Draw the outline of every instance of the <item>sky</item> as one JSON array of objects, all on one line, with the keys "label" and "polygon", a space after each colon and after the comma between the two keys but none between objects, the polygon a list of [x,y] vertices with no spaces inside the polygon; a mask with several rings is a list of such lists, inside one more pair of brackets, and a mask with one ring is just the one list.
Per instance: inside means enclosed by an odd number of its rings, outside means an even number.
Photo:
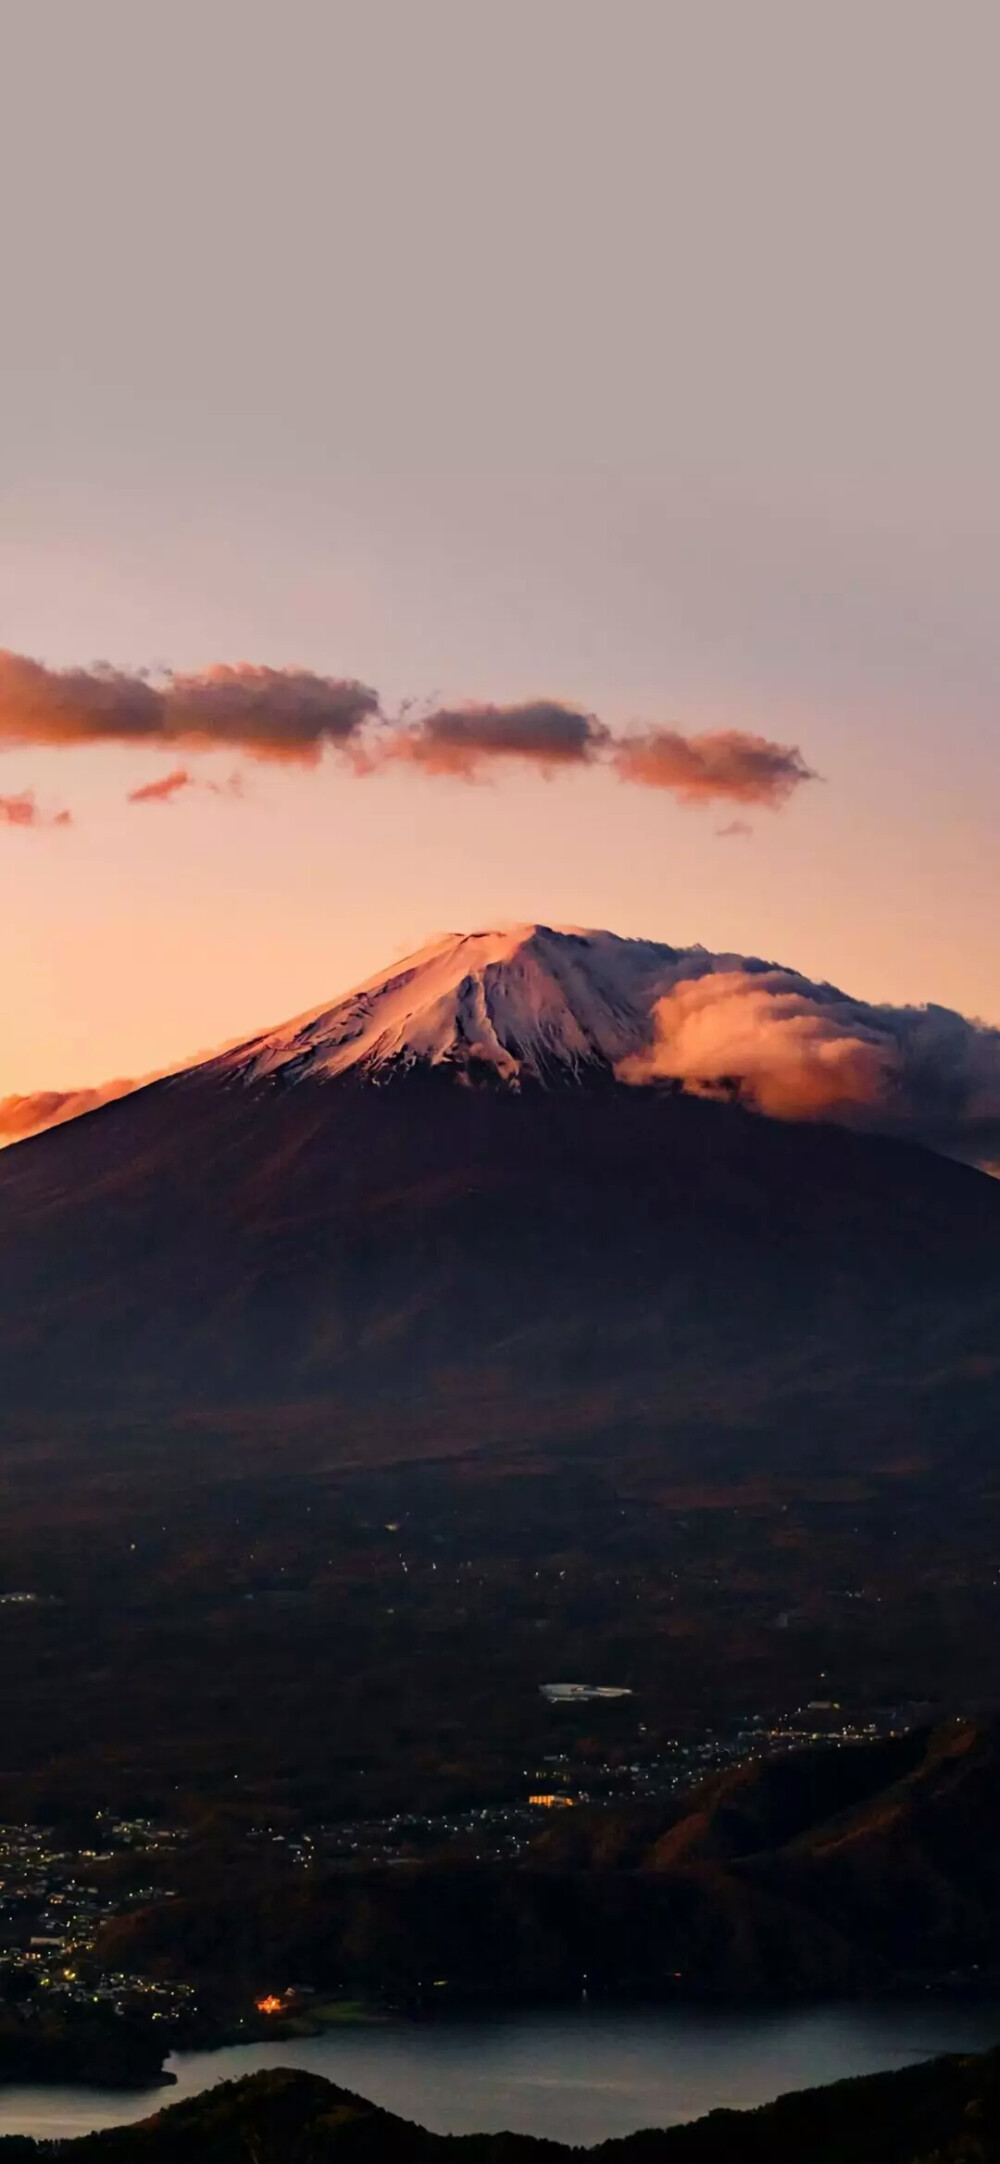
[{"label": "sky", "polygon": [[[1000,299],[994,274],[1000,14],[987,0],[441,0],[87,0],[0,0],[5,100],[0,195],[6,307],[0,353],[0,647],[55,671],[107,662],[163,690],[221,664],[310,673],[371,688],[378,704],[356,740],[279,758],[216,726],[72,742],[0,710],[0,1095],[142,1074],[313,1005],[438,932],[512,921],[586,924],[775,960],[869,1000],[932,1001],[999,1023]],[[637,777],[619,746],[665,733],[797,747],[812,777],[755,799]],[[542,701],[596,729],[581,758],[425,756],[434,728],[479,711],[537,710]]]}]

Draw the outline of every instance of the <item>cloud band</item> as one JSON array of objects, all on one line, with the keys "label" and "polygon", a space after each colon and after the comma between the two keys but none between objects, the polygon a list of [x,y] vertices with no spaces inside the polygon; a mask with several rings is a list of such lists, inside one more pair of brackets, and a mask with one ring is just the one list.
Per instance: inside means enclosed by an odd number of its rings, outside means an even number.
[{"label": "cloud band", "polygon": [[[417,718],[388,720],[374,689],[356,680],[242,663],[215,665],[197,673],[164,672],[158,677],[109,667],[52,669],[37,660],[0,649],[0,746],[74,746],[112,743],[168,750],[229,748],[255,759],[315,764],[328,749],[344,753],[358,777],[405,765],[428,776],[479,780],[500,763],[518,762],[548,776],[604,763],[625,782],[672,792],[684,804],[718,801],[777,809],[812,773],[798,748],[735,729],[689,735],[665,727],[617,736],[596,715],[562,701],[542,698],[518,703],[442,706]],[[178,768],[132,792],[133,802],[167,801],[185,786]]]}]

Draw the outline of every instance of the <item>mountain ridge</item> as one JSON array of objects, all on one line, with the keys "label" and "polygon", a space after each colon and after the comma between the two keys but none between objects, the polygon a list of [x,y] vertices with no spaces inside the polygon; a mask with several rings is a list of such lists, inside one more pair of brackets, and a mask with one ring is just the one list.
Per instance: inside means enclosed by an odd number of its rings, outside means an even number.
[{"label": "mountain ridge", "polygon": [[312,2073],[282,2067],[224,2083],[129,2126],[39,2145],[29,2137],[0,2136],[0,2155],[11,2164],[27,2164],[43,2155],[73,2164],[137,2164],[145,2158],[168,2164],[333,2164],[423,2164],[423,2160],[454,2160],[454,2164],[583,2164],[782,2164],[929,2164],[994,2164],[1000,2132],[1000,2050],[943,2056],[912,2066],[786,2093],[772,2103],[748,2109],[717,2107],[702,2118],[660,2129],[646,2129],[581,2148],[547,2138],[503,2132],[440,2136]]},{"label": "mountain ridge", "polygon": [[440,2136],[316,2075],[288,2067],[265,2071],[224,2083],[129,2126],[39,2145],[29,2137],[0,2136],[0,2155],[11,2164],[27,2164],[43,2155],[73,2164],[138,2164],[144,2157],[165,2164],[372,2164],[423,2164],[423,2160],[453,2160],[453,2164],[584,2164],[787,2164],[904,2164],[993,2164],[1000,2135],[1000,2050],[944,2056],[912,2066],[786,2093],[770,2104],[748,2109],[717,2107],[702,2118],[661,2129],[646,2129],[581,2148],[548,2138],[504,2132]]}]

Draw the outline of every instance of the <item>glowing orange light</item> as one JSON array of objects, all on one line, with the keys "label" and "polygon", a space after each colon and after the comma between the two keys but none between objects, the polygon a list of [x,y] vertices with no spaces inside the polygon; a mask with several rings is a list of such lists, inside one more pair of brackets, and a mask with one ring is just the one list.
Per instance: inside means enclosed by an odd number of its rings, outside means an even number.
[{"label": "glowing orange light", "polygon": [[283,2002],[278,1996],[268,1995],[256,2001],[257,2011],[267,2015],[271,2015],[283,2011]]}]

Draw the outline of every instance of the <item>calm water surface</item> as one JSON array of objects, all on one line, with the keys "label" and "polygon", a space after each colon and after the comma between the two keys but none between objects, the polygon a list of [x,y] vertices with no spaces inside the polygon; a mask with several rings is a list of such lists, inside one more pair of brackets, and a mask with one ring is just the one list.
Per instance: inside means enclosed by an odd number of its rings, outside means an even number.
[{"label": "calm water surface", "polygon": [[757,2012],[592,2007],[342,2030],[316,2039],[174,2055],[167,2064],[177,2084],[138,2095],[86,2089],[0,2089],[0,2133],[25,2132],[40,2137],[67,2136],[144,2117],[162,2105],[258,2069],[282,2064],[316,2072],[440,2133],[507,2129],[581,2143],[685,2120],[721,2104],[747,2108],[791,2089],[903,2065],[943,2051],[982,2049],[1000,2040],[1000,2002],[923,2000]]}]

